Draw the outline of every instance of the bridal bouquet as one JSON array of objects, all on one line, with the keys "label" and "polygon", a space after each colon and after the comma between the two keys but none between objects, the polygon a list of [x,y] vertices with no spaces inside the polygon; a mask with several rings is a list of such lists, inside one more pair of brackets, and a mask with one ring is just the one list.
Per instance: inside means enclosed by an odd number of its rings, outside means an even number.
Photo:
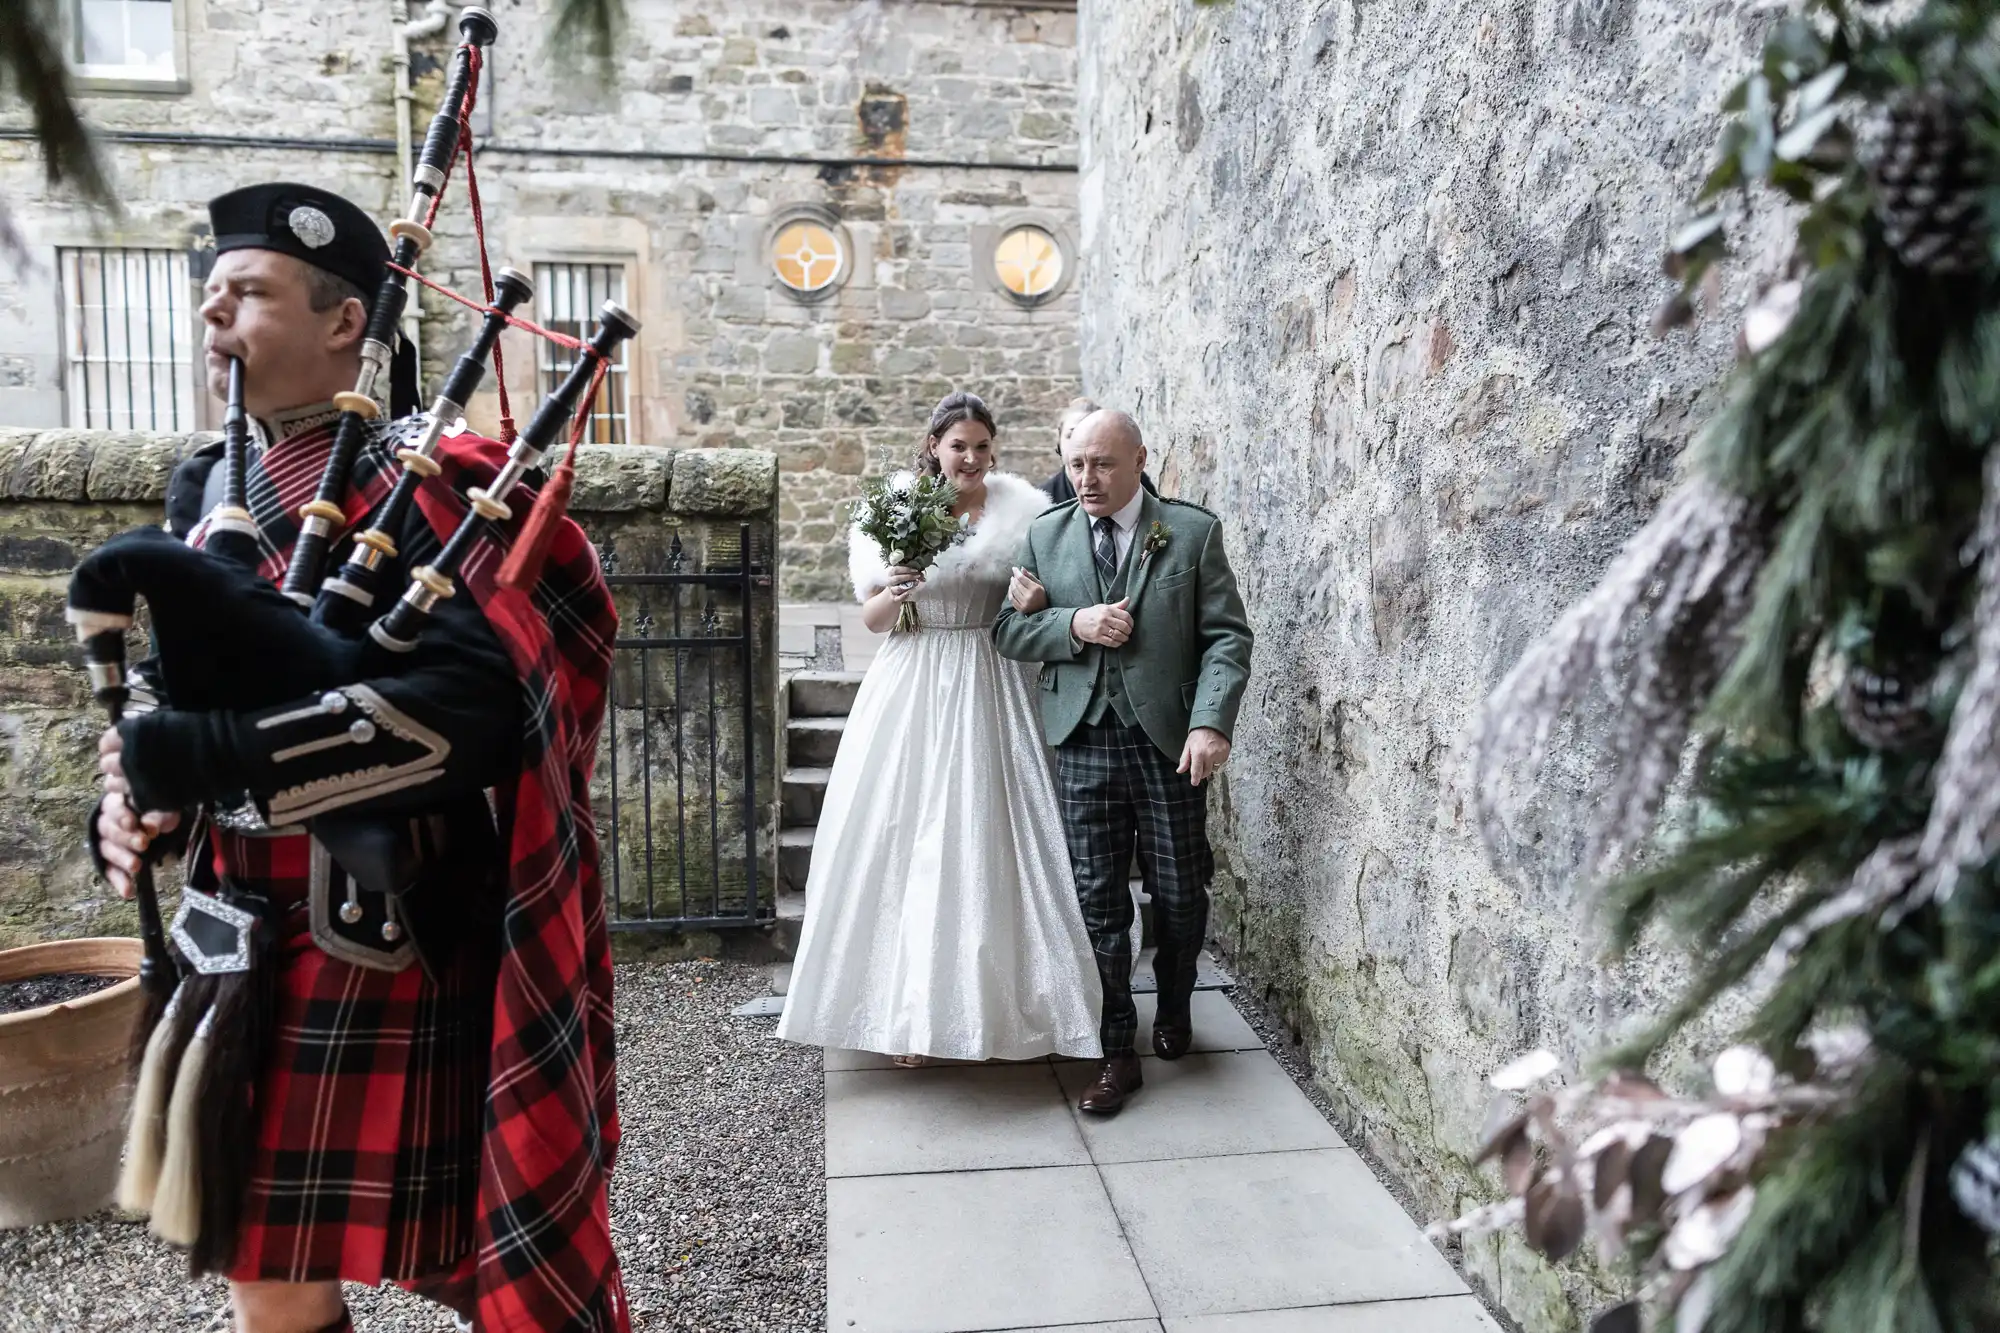
[{"label": "bridal bouquet", "polygon": [[[924,475],[912,477],[905,474],[889,480],[870,482],[854,516],[860,531],[879,545],[888,564],[923,571],[932,566],[944,551],[967,538],[970,516],[955,517],[951,511],[957,497],[956,487],[940,478]],[[913,630],[919,625],[916,604],[906,600],[902,605],[894,628],[896,632]]]}]

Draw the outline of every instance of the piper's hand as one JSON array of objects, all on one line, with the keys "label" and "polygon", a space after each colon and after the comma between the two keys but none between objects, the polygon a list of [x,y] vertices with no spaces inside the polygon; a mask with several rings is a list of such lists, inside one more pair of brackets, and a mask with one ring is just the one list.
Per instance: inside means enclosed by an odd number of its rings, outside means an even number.
[{"label": "piper's hand", "polygon": [[99,767],[107,793],[129,794],[129,785],[122,771],[122,736],[116,727],[110,727],[101,735],[99,745]]},{"label": "piper's hand", "polygon": [[1199,787],[1208,778],[1221,770],[1227,761],[1231,750],[1231,740],[1215,729],[1203,727],[1192,730],[1187,737],[1177,771],[1189,775],[1192,785]]},{"label": "piper's hand", "polygon": [[1116,648],[1123,646],[1133,633],[1134,622],[1127,608],[1129,599],[1122,599],[1114,604],[1103,604],[1079,610],[1072,620],[1072,632],[1079,641],[1105,647]]},{"label": "piper's hand", "polygon": [[898,601],[906,600],[924,580],[922,571],[902,566],[891,566],[887,572],[887,586],[893,598]]},{"label": "piper's hand", "polygon": [[122,898],[130,900],[134,892],[134,878],[140,867],[145,853],[155,838],[173,832],[179,825],[181,817],[178,812],[150,812],[141,817],[134,815],[121,791],[108,791],[100,809],[97,827],[100,851],[107,865],[107,878]]},{"label": "piper's hand", "polygon": [[1015,566],[1008,590],[1009,600],[1016,611],[1023,614],[1031,614],[1046,608],[1051,603],[1047,591],[1034,574]]}]

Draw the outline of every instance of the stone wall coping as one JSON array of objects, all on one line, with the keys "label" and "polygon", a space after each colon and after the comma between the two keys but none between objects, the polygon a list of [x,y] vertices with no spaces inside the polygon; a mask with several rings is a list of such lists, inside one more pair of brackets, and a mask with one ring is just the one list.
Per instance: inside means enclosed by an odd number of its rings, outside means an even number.
[{"label": "stone wall coping", "polygon": [[[751,517],[770,514],[777,507],[777,456],[765,450],[737,448],[675,449],[642,445],[587,445],[580,446],[571,508],[580,513],[618,513],[670,510],[677,514]],[[141,503],[163,501],[172,471],[183,458],[219,438],[213,433],[176,434],[50,429],[0,428],[0,502]]]}]

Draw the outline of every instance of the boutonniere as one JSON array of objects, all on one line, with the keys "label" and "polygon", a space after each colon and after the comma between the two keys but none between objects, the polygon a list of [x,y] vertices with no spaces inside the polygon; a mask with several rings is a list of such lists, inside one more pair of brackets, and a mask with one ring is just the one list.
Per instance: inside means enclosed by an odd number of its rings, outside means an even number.
[{"label": "boutonniere", "polygon": [[1154,555],[1168,545],[1171,533],[1161,522],[1156,520],[1151,526],[1146,536],[1142,549],[1141,567]]}]

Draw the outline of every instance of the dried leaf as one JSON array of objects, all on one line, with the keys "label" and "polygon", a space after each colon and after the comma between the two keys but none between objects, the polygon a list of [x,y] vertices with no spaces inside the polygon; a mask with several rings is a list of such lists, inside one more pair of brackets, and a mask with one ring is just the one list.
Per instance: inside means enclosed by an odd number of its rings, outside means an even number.
[{"label": "dried leaf", "polygon": [[1678,255],[1686,255],[1696,250],[1704,243],[1721,231],[1725,221],[1720,213],[1710,213],[1701,216],[1683,226],[1670,241],[1669,250]]},{"label": "dried leaf", "polygon": [[1535,1050],[1517,1058],[1494,1073],[1489,1080],[1490,1086],[1503,1091],[1522,1091],[1545,1079],[1559,1068],[1560,1062],[1554,1054],[1545,1050]]},{"label": "dried leaf", "polygon": [[1546,1176],[1528,1192],[1524,1228],[1529,1245],[1557,1263],[1575,1251],[1584,1236],[1586,1218],[1582,1200],[1569,1186],[1569,1182]]},{"label": "dried leaf", "polygon": [[1796,280],[1776,284],[1747,311],[1743,328],[1744,347],[1750,355],[1756,355],[1774,344],[1790,325],[1799,305],[1802,293],[1802,284]]},{"label": "dried leaf", "polygon": [[1802,86],[1799,91],[1799,111],[1802,116],[1818,110],[1827,104],[1846,76],[1847,68],[1846,64],[1834,64]]},{"label": "dried leaf", "polygon": [[1678,1196],[1709,1181],[1726,1166],[1743,1144],[1743,1129],[1739,1116],[1722,1111],[1700,1117],[1680,1131],[1661,1175],[1661,1187],[1669,1196]]},{"label": "dried leaf", "polygon": [[1701,1267],[1722,1258],[1747,1221],[1755,1200],[1755,1190],[1747,1186],[1728,1195],[1707,1201],[1681,1218],[1669,1234],[1663,1246],[1663,1254],[1670,1268],[1683,1271]]},{"label": "dried leaf", "polygon": [[1692,303],[1682,293],[1675,293],[1659,306],[1650,320],[1649,328],[1655,338],[1663,337],[1674,329],[1684,326],[1693,320],[1695,313]]},{"label": "dried leaf", "polygon": [[1504,1148],[1501,1160],[1503,1183],[1510,1194],[1519,1195],[1526,1193],[1535,1178],[1537,1161],[1534,1147],[1526,1133],[1522,1132],[1516,1135]]},{"label": "dried leaf", "polygon": [[1664,1168],[1674,1149],[1675,1141],[1670,1137],[1656,1134],[1634,1153],[1628,1171],[1628,1178],[1632,1188],[1631,1219],[1635,1225],[1650,1222],[1658,1215],[1665,1202],[1666,1192],[1662,1185]]},{"label": "dried leaf", "polygon": [[1808,115],[1804,115],[1777,140],[1774,149],[1776,157],[1782,161],[1796,161],[1806,157],[1838,119],[1841,109],[1836,106],[1828,106]]},{"label": "dried leaf", "polygon": [[1480,1151],[1474,1160],[1475,1167],[1501,1154],[1515,1135],[1524,1132],[1528,1121],[1528,1113],[1520,1108],[1512,1097],[1504,1095],[1495,1098],[1482,1131]]},{"label": "dried leaf", "polygon": [[1599,1315],[1591,1324],[1590,1333],[1641,1333],[1642,1328],[1640,1307],[1637,1301],[1629,1301],[1612,1308]]},{"label": "dried leaf", "polygon": [[1713,1284],[1710,1270],[1703,1270],[1681,1295],[1675,1310],[1675,1333],[1701,1333],[1712,1309]]},{"label": "dried leaf", "polygon": [[1600,1210],[1607,1209],[1614,1193],[1629,1182],[1634,1150],[1622,1139],[1617,1139],[1597,1155],[1594,1164],[1593,1205]]}]

